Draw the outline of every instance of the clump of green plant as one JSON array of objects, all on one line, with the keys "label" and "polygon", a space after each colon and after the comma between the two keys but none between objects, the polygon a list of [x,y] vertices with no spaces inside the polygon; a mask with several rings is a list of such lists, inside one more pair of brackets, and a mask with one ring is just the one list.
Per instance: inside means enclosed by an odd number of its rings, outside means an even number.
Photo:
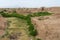
[{"label": "clump of green plant", "polygon": [[37,31],[34,27],[34,26],[31,21],[31,16],[29,14],[26,18],[28,26],[29,25],[28,29],[29,31],[29,35],[34,36],[36,36],[37,35]]},{"label": "clump of green plant", "polygon": [[44,16],[51,15],[53,13],[45,12],[38,12],[34,13],[32,15],[30,14],[31,17],[40,16]]},{"label": "clump of green plant", "polygon": [[39,38],[37,38],[37,40],[42,40]]},{"label": "clump of green plant", "polygon": [[16,17],[21,19],[25,19],[25,16],[15,13],[12,13],[10,14],[2,12],[2,14],[0,11],[0,14],[4,17]]}]

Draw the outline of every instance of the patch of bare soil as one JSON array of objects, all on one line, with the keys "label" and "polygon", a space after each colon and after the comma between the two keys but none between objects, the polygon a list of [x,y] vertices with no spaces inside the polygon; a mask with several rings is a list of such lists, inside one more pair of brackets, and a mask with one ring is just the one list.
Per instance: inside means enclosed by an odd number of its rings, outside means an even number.
[{"label": "patch of bare soil", "polygon": [[0,37],[4,35],[5,34],[5,30],[7,27],[7,22],[0,14]]},{"label": "patch of bare soil", "polygon": [[60,14],[53,14],[55,15],[41,17],[35,17],[31,18],[33,23],[35,26],[38,32],[38,35],[35,37],[40,38],[43,40],[60,40]]}]

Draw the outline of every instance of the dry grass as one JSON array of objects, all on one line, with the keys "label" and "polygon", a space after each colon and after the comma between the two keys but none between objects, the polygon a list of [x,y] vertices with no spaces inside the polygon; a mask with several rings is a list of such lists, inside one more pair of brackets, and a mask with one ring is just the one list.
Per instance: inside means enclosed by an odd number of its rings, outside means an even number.
[{"label": "dry grass", "polygon": [[[11,21],[10,26],[9,26],[7,31],[9,32],[9,35],[13,33],[17,33],[21,33],[20,36],[19,35],[17,40],[29,40],[28,31],[27,27],[29,26],[27,25],[25,20],[23,20],[16,18],[12,17],[10,18],[5,18],[9,21]],[[5,38],[1,38],[0,40],[6,40],[4,39],[8,40],[10,39],[6,37]],[[17,35],[18,34],[16,34],[16,35]]]}]

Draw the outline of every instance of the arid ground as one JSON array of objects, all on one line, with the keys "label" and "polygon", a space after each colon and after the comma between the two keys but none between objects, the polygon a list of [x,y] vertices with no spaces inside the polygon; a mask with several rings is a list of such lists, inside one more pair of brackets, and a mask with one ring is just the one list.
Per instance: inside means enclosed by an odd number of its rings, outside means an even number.
[{"label": "arid ground", "polygon": [[[8,9],[4,8],[6,9],[1,8],[0,11],[4,11],[4,13],[8,13],[11,14],[13,12],[18,12],[16,13],[21,14],[25,16],[29,14],[31,14],[37,12],[48,12],[53,14],[51,15],[43,16],[35,17],[31,17],[32,24],[33,24],[35,29],[36,29],[38,34],[34,37],[30,36],[28,30],[29,25],[26,24],[28,23],[24,20],[14,17],[2,17],[4,16],[0,15],[0,35],[1,36],[3,37],[0,37],[0,40],[12,40],[11,38],[15,39],[14,40],[41,40],[39,39],[43,40],[60,40],[60,7],[52,7],[48,8],[43,8],[43,11],[42,8],[12,8],[14,9],[10,8],[12,9],[6,8]],[[7,32],[7,36],[6,33],[5,32]],[[6,35],[4,36],[1,35]],[[13,35],[13,36],[12,37],[12,35]],[[38,39],[37,39],[37,38],[38,38]]]},{"label": "arid ground", "polygon": [[60,19],[60,15],[59,14],[55,14],[50,16],[38,17],[32,18],[32,21],[36,28],[38,32],[38,33],[37,37],[42,39],[43,40],[60,40],[60,21],[59,23]]}]

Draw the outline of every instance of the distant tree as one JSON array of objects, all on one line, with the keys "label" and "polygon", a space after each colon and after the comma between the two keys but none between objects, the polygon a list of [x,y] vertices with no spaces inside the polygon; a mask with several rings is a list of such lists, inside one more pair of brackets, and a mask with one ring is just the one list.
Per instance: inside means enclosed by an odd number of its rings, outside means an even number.
[{"label": "distant tree", "polygon": [[42,7],[41,11],[44,11],[44,7]]}]

